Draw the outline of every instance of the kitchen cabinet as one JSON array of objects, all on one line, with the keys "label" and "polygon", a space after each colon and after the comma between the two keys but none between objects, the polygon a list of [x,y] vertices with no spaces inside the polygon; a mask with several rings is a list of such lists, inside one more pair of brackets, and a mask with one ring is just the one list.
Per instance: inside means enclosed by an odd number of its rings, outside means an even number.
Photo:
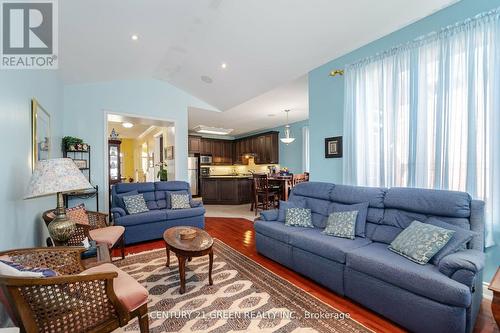
[{"label": "kitchen cabinet", "polygon": [[201,151],[201,137],[199,136],[190,136],[192,135],[188,136],[188,153],[191,154],[199,154]]},{"label": "kitchen cabinet", "polygon": [[202,199],[205,204],[245,204],[251,202],[252,190],[251,186],[252,180],[248,178],[240,177],[233,177],[223,176],[219,177],[215,176],[211,176],[202,178]]},{"label": "kitchen cabinet", "polygon": [[201,140],[201,146],[202,154],[212,155],[213,164],[218,165],[231,165],[233,162],[233,140],[224,140],[203,138]]},{"label": "kitchen cabinet", "polygon": [[244,154],[254,154],[256,164],[279,164],[279,141],[278,132],[273,131],[257,135],[236,140],[234,144],[234,157],[235,163],[241,163],[245,164],[245,159]]},{"label": "kitchen cabinet", "polygon": [[200,154],[205,155],[213,155],[212,139],[201,138],[201,147]]},{"label": "kitchen cabinet", "polygon": [[202,138],[199,143],[190,138],[190,147],[199,147],[199,153],[202,154],[212,155],[213,165],[219,165],[244,164],[248,164],[248,157],[245,157],[245,154],[254,154],[256,164],[279,164],[279,141],[278,132],[273,131],[235,140],[226,140]]}]

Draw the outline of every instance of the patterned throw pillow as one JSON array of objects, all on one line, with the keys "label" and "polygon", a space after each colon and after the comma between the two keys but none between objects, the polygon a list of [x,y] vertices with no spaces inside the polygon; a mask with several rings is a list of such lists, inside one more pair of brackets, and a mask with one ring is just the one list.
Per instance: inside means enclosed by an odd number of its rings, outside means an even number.
[{"label": "patterned throw pillow", "polygon": [[126,209],[129,214],[134,214],[141,213],[149,211],[145,202],[143,194],[139,194],[137,195],[132,195],[123,197],[123,199]]},{"label": "patterned throw pillow", "polygon": [[323,233],[327,235],[332,236],[351,239],[355,239],[356,229],[356,222],[358,211],[343,211],[341,212],[335,212],[330,214],[327,221],[327,224]]},{"label": "patterned throw pillow", "polygon": [[288,226],[295,226],[309,228],[314,228],[312,221],[311,210],[304,208],[289,208],[286,210],[285,225]]},{"label": "patterned throw pillow", "polygon": [[88,226],[89,222],[88,215],[84,204],[83,203],[79,205],[78,206],[66,209],[66,213],[67,217],[77,223],[83,224],[87,224]]},{"label": "patterned throw pillow", "polygon": [[388,249],[410,260],[423,265],[427,263],[431,258],[449,242],[455,232],[455,231],[416,221],[414,221],[396,237],[389,246]]},{"label": "patterned throw pillow", "polygon": [[176,194],[172,193],[170,196],[171,202],[171,209],[186,209],[191,208],[189,194]]},{"label": "patterned throw pillow", "polygon": [[278,217],[278,221],[283,222],[285,222],[286,218],[286,211],[291,208],[306,208],[306,202],[304,198],[296,197],[295,197],[287,201],[281,201],[280,199],[279,206]]}]

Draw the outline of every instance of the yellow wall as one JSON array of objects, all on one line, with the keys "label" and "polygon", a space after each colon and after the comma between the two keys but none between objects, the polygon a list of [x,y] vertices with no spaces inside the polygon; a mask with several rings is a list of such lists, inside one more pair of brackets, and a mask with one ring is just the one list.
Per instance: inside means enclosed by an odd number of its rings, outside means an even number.
[{"label": "yellow wall", "polygon": [[123,163],[123,172],[122,177],[125,177],[125,180],[127,183],[129,178],[135,178],[135,174],[134,159],[135,161],[134,153],[135,139],[129,139],[123,138],[121,142],[121,146],[120,147],[122,155]]}]

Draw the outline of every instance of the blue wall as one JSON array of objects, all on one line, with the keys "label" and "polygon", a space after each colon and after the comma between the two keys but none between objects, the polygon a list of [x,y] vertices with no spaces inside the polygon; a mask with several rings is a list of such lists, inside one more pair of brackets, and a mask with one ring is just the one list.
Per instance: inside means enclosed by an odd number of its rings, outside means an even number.
[{"label": "blue wall", "polygon": [[[344,82],[343,77],[338,76],[333,78],[328,75],[332,69],[343,69],[346,65],[388,49],[392,47],[412,40],[455,23],[500,6],[500,0],[463,0],[451,6],[367,45],[315,69],[309,73],[309,114],[311,161],[311,179],[317,181],[324,181],[342,183],[342,159],[324,159],[324,138],[343,134]],[[489,281],[500,260],[500,252],[497,246],[487,250],[488,260],[488,265],[484,279]],[[500,234],[496,234],[495,238],[498,245],[500,242]]]},{"label": "blue wall", "polygon": [[[156,118],[175,122],[175,156],[176,180],[187,180],[187,165],[188,107],[195,107],[209,109],[214,109],[210,105],[163,81],[152,80],[115,81],[91,84],[68,85],[64,87],[64,115],[63,134],[79,137],[92,146],[91,179],[93,184],[97,184],[100,189],[100,209],[104,211],[105,203],[104,192],[106,172],[105,159],[105,148],[108,144],[105,142],[106,128],[105,112],[121,113],[145,117]],[[94,200],[89,200],[87,204],[90,208],[94,208]]]},{"label": "blue wall", "polygon": [[43,240],[47,235],[41,219],[41,213],[56,206],[56,197],[52,196],[33,199],[23,200],[26,189],[32,173],[31,164],[31,101],[33,97],[51,114],[52,144],[51,157],[60,157],[60,148],[62,117],[62,85],[56,71],[46,70],[2,70],[0,74],[0,149],[1,153],[0,190],[0,250],[37,246],[44,244]]},{"label": "blue wall", "polygon": [[[279,162],[281,168],[286,167],[293,173],[304,173],[303,156],[303,128],[309,126],[309,120],[305,120],[290,124],[292,136],[296,138],[294,142],[288,145],[284,144],[280,140],[279,145]],[[279,131],[279,138],[284,137],[284,125],[279,127],[277,127],[256,132],[249,133],[242,135],[236,137],[241,138],[256,134],[272,131]]]}]

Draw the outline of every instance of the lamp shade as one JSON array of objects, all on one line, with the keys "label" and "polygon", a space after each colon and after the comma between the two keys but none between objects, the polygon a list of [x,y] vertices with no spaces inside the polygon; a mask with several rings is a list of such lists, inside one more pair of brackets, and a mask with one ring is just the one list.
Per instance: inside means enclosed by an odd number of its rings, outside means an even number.
[{"label": "lamp shade", "polygon": [[61,193],[83,190],[93,188],[81,171],[73,161],[72,159],[66,158],[58,158],[46,160],[38,161],[35,169],[31,177],[29,185],[25,195],[25,199]]}]

